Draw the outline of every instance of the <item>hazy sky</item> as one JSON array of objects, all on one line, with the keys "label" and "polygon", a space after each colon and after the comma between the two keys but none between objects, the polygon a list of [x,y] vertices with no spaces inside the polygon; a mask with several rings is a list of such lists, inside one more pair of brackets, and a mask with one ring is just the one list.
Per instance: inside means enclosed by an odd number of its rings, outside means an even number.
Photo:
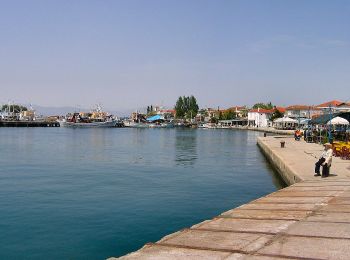
[{"label": "hazy sky", "polygon": [[153,104],[172,106],[179,95],[195,95],[201,107],[224,107],[270,101],[279,105],[302,104],[316,104],[333,99],[350,100],[350,1],[294,0],[286,1],[182,0],[137,0],[86,1],[42,0],[0,1],[0,104],[9,100],[46,106],[74,106],[89,107],[98,102],[111,109],[133,109]]}]

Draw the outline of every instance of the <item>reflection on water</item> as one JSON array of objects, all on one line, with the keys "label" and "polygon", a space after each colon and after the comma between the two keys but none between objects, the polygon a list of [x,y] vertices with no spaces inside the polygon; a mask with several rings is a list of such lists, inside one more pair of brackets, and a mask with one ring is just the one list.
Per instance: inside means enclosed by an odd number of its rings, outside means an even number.
[{"label": "reflection on water", "polygon": [[232,208],[276,190],[280,185],[256,144],[256,137],[260,133],[234,130],[152,129],[78,129],[56,128],[0,128],[0,203],[1,207],[0,230],[0,238],[1,244],[0,259],[105,259],[111,256],[119,256],[138,249],[148,242],[158,240],[165,235],[210,218]]},{"label": "reflection on water", "polygon": [[176,165],[189,166],[190,166],[194,165],[198,157],[197,152],[197,135],[192,132],[196,130],[188,130],[186,131],[177,131],[175,137],[175,146],[176,150],[175,159]]}]

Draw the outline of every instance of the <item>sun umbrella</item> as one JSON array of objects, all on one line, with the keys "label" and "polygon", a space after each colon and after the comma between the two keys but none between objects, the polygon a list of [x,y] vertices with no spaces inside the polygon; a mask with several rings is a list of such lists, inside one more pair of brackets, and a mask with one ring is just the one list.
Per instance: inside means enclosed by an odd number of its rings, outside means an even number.
[{"label": "sun umbrella", "polygon": [[331,124],[334,125],[349,125],[349,121],[341,117],[336,117],[326,123],[329,125]]}]

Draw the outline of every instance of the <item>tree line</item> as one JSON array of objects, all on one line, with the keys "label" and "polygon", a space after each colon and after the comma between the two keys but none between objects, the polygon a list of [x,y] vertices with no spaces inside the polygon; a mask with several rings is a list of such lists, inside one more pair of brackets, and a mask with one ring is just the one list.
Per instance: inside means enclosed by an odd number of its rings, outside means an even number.
[{"label": "tree line", "polygon": [[22,111],[26,111],[28,110],[27,107],[15,104],[11,105],[6,104],[1,107],[1,112],[12,111],[10,112],[19,113]]},{"label": "tree line", "polygon": [[180,96],[177,101],[175,105],[176,117],[179,118],[192,118],[197,115],[199,108],[196,98],[192,95],[193,96]]}]

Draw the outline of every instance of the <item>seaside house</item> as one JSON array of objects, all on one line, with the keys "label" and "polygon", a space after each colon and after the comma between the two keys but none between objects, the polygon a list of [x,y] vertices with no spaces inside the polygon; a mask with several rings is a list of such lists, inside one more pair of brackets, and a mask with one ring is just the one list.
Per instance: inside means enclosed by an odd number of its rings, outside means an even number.
[{"label": "seaside house", "polygon": [[234,106],[229,108],[226,110],[230,110],[233,111],[236,115],[236,117],[241,118],[247,117],[247,114],[248,110],[246,106]]},{"label": "seaside house", "polygon": [[176,111],[173,109],[160,109],[158,110],[157,110],[156,114],[159,115],[165,119],[169,119],[168,120],[176,118],[175,117]]},{"label": "seaside house", "polygon": [[344,102],[342,103],[336,107],[336,112],[350,112],[350,103],[346,103]]},{"label": "seaside house", "polygon": [[350,103],[342,102],[338,100],[334,100],[327,102],[317,105],[316,107],[323,111],[324,114],[328,114],[330,111],[331,110],[333,112],[350,112]]},{"label": "seaside house", "polygon": [[286,116],[293,119],[299,120],[310,119],[320,115],[322,112],[320,109],[314,106],[302,105],[292,105],[285,108],[285,116]]},{"label": "seaside house", "polygon": [[253,109],[248,112],[248,126],[257,127],[269,127],[270,125],[271,117],[274,111],[274,109],[266,109],[256,108],[258,109]]}]

